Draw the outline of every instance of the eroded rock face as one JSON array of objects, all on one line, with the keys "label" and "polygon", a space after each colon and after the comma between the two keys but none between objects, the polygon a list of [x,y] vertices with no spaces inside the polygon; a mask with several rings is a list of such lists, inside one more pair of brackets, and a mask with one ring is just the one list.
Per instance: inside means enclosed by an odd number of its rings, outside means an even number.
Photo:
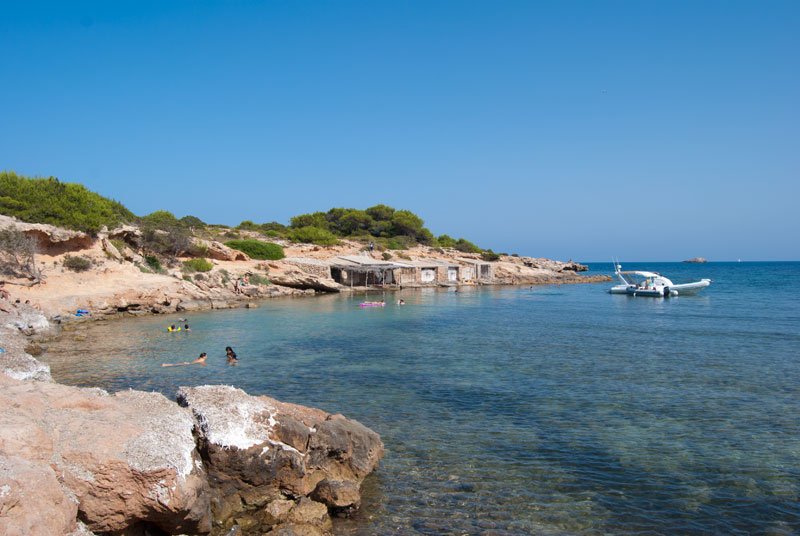
[{"label": "eroded rock face", "polygon": [[274,284],[297,289],[310,289],[323,292],[340,292],[342,287],[331,278],[322,277],[305,272],[293,266],[285,267],[283,272],[270,274],[270,280]]},{"label": "eroded rock face", "polygon": [[32,237],[36,238],[39,252],[54,255],[78,251],[91,248],[95,239],[86,233],[61,228],[47,224],[38,224],[22,222],[12,217],[0,215],[0,228],[12,227]]},{"label": "eroded rock face", "polygon": [[[45,465],[54,471],[62,490],[74,503],[74,508],[89,530],[96,532],[122,532],[136,526],[154,527],[172,534],[209,532],[211,526],[208,482],[195,448],[192,432],[194,422],[190,412],[176,405],[159,394],[130,391],[110,395],[100,389],[84,389],[43,382],[20,382],[0,374],[0,453],[13,453],[34,465]],[[66,508],[51,491],[41,499],[66,512]],[[40,475],[36,481],[47,485],[48,477]],[[48,534],[66,534],[67,530]]]},{"label": "eroded rock face", "polygon": [[[253,397],[238,389],[227,386],[202,386],[179,389],[178,402],[192,410],[200,430],[199,448],[206,464],[213,487],[212,509],[216,520],[224,525],[241,516],[243,509],[260,522],[262,531],[280,522],[298,527],[309,525],[328,531],[327,509],[356,508],[360,501],[359,487],[364,478],[376,467],[383,454],[383,445],[378,435],[356,421],[328,414],[320,410],[285,403],[266,397]],[[285,516],[280,514],[282,500],[309,497],[323,480],[331,483],[327,487],[342,490],[342,494],[322,491],[316,496],[325,503],[322,510],[311,499],[303,499]],[[325,517],[307,513],[311,511],[325,513]]]}]

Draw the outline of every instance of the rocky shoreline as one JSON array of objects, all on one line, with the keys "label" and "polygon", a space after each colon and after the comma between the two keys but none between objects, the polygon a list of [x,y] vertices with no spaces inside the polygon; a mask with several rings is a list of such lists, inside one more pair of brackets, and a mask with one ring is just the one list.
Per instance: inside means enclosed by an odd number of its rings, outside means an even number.
[{"label": "rocky shoreline", "polygon": [[[9,301],[0,300],[0,514],[0,533],[10,536],[109,534],[131,536],[174,534],[319,536],[330,534],[332,516],[348,516],[360,508],[360,483],[378,466],[384,447],[377,433],[346,417],[247,393],[230,386],[181,387],[174,402],[159,394],[129,390],[111,394],[101,389],[72,387],[54,383],[48,366],[31,356],[39,352],[38,341],[54,337],[70,323],[121,317],[239,307],[257,307],[260,300],[281,296],[310,296],[320,292],[345,292],[398,289],[399,284],[348,288],[315,269],[314,260],[357,254],[380,263],[379,254],[363,251],[363,245],[344,241],[335,247],[283,244],[296,261],[256,261],[215,241],[202,243],[204,254],[213,260],[213,270],[190,277],[177,266],[155,274],[145,269],[141,256],[127,247],[117,248],[111,241],[137,229],[120,229],[91,238],[81,233],[0,217],[0,224],[12,224],[39,241],[38,261],[46,284],[8,283],[5,288],[12,294]],[[525,285],[586,283],[609,280],[608,276],[583,276],[581,264],[505,255],[492,262],[492,280],[458,282],[462,284]],[[479,256],[418,247],[401,254],[404,261],[425,265],[480,262]],[[66,257],[78,252],[92,267],[79,273],[67,269]],[[440,280],[405,287],[441,286]],[[254,282],[240,287],[251,276]]]},{"label": "rocky shoreline", "polygon": [[316,409],[249,395],[231,386],[204,386],[180,389],[175,402],[159,394],[129,390],[111,394],[101,389],[72,387],[53,383],[48,367],[26,352],[34,338],[51,335],[53,329],[42,314],[23,303],[0,313],[0,460],[0,533],[7,535],[87,535],[226,534],[329,535],[332,516],[349,515],[360,506],[360,484],[376,468],[384,452],[380,436],[356,421]]}]

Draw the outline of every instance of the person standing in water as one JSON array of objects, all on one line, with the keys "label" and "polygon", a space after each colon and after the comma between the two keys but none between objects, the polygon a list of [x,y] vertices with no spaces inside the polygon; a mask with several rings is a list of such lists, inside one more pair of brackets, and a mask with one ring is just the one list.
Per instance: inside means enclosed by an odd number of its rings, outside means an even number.
[{"label": "person standing in water", "polygon": [[228,364],[234,364],[238,362],[238,358],[237,355],[229,345],[225,350],[226,350],[226,355]]}]

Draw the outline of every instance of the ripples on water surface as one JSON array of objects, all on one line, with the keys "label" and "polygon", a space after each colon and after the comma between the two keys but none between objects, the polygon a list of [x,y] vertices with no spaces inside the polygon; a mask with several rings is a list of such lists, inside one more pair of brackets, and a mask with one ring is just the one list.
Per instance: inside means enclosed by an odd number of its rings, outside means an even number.
[{"label": "ripples on water surface", "polygon": [[[71,384],[161,391],[171,399],[179,385],[232,384],[250,392],[343,413],[380,432],[388,451],[379,471],[365,483],[365,504],[359,518],[337,523],[337,534],[558,534],[645,533],[794,534],[800,532],[800,361],[800,263],[714,263],[637,266],[661,271],[678,283],[709,276],[716,282],[699,296],[670,299],[631,298],[603,293],[608,284],[554,287],[402,291],[407,306],[366,309],[356,307],[362,297],[326,296],[311,299],[267,301],[258,309],[190,314],[192,333],[166,334],[164,329],[176,316],[86,325],[51,346],[47,359],[57,380]],[[161,368],[160,363],[194,358],[202,351],[209,352],[209,366]],[[242,360],[237,367],[225,366],[224,346],[233,345]]]}]

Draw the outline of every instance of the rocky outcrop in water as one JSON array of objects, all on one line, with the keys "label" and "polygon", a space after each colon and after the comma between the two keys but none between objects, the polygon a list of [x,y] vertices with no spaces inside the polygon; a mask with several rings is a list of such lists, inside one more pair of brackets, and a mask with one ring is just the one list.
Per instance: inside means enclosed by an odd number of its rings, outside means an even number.
[{"label": "rocky outcrop in water", "polygon": [[709,262],[705,258],[701,257],[696,257],[682,261],[685,263],[705,263]]},{"label": "rocky outcrop in water", "polygon": [[252,530],[288,530],[290,525],[308,525],[324,531],[330,526],[328,512],[345,516],[360,506],[360,483],[377,465],[383,454],[383,445],[378,435],[356,421],[314,409],[285,403],[266,397],[253,397],[238,389],[227,386],[203,386],[192,388],[180,388],[178,402],[191,409],[198,423],[199,433],[198,445],[213,484],[211,504],[215,522],[226,528],[236,523]]}]

